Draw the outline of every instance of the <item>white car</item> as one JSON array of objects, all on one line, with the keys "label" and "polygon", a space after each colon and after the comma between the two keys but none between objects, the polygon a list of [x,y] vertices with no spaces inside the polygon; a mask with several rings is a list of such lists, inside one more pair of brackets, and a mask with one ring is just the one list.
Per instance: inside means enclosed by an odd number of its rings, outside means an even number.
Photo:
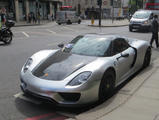
[{"label": "white car", "polygon": [[104,100],[109,94],[113,92],[114,88],[116,87],[126,80],[135,73],[142,68],[149,66],[151,58],[151,48],[148,42],[140,40],[113,35],[89,34],[79,36],[73,40],[67,45],[63,46],[61,43],[61,49],[53,50],[47,50],[39,51],[29,58],[22,68],[20,76],[21,80],[21,88],[24,93],[32,97],[35,97],[40,100],[42,98],[61,105],[78,105],[91,103],[100,100]]},{"label": "white car", "polygon": [[79,16],[78,17],[75,11],[58,11],[56,15],[56,22],[60,25],[64,23],[70,24],[75,23],[76,23],[80,24],[81,22],[81,20]]}]

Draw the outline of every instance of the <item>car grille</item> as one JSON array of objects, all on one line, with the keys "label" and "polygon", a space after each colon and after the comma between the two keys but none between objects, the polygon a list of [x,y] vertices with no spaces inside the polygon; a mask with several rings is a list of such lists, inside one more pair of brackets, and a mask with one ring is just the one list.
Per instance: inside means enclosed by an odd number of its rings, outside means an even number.
[{"label": "car grille", "polygon": [[28,90],[25,90],[25,92],[23,91],[24,92],[26,97],[35,99],[36,100],[46,103],[57,104],[58,104],[56,101],[48,97],[39,95]]},{"label": "car grille", "polygon": [[143,22],[133,21],[133,24],[141,24]]},{"label": "car grille", "polygon": [[79,93],[59,93],[59,94],[65,101],[74,102],[78,101],[80,98],[81,94]]}]

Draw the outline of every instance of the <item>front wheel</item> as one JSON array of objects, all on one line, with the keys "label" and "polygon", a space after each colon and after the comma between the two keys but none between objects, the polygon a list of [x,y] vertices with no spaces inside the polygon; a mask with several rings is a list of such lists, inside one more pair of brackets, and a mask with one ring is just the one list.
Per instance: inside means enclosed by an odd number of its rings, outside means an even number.
[{"label": "front wheel", "polygon": [[115,84],[115,75],[113,70],[107,70],[104,75],[101,81],[99,89],[99,101],[102,102],[114,92]]},{"label": "front wheel", "polygon": [[151,49],[150,46],[147,50],[144,58],[143,67],[144,68],[148,67],[150,65],[151,57]]},{"label": "front wheel", "polygon": [[5,44],[10,44],[12,40],[12,32],[10,30],[7,30],[3,33],[2,40]]},{"label": "front wheel", "polygon": [[130,27],[129,26],[129,31],[132,32],[132,28]]}]

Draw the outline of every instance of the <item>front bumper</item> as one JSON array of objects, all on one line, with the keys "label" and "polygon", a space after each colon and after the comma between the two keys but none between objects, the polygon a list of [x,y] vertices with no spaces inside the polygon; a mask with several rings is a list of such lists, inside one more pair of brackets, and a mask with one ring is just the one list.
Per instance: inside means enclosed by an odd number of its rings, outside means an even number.
[{"label": "front bumper", "polygon": [[142,24],[129,24],[129,27],[132,29],[145,30],[149,30],[151,27],[151,25],[147,24],[148,25]]},{"label": "front bumper", "polygon": [[24,75],[23,71],[21,74],[21,84],[20,86],[23,92],[30,97],[35,97],[35,98],[40,100],[57,104],[64,106],[67,105],[80,105],[94,102],[98,100],[98,84],[94,85],[89,84],[89,87],[87,84],[77,87],[73,87],[71,88],[65,87],[68,82],[66,81],[68,80],[60,81],[53,81],[45,80],[35,77],[31,72],[27,71]]}]

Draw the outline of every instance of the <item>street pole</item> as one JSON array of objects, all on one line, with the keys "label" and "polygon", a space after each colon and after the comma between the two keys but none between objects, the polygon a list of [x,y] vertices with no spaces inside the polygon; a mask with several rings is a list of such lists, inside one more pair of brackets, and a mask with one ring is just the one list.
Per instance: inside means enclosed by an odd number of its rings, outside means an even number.
[{"label": "street pole", "polygon": [[144,2],[143,0],[142,1],[142,9],[144,8],[144,4],[143,6]]},{"label": "street pole", "polygon": [[40,24],[40,17],[39,4],[39,0],[36,0],[36,17],[38,21],[38,24]]},{"label": "street pole", "polygon": [[137,0],[136,1],[136,12],[138,8],[138,5],[137,7],[138,4]]},{"label": "street pole", "polygon": [[99,18],[99,27],[101,27],[101,10],[102,4],[100,4],[99,9],[99,15],[100,13]]},{"label": "street pole", "polygon": [[99,7],[99,27],[101,27],[101,18],[102,6],[102,0],[97,0],[97,3]]},{"label": "street pole", "polygon": [[113,7],[112,14],[112,24],[114,21],[114,0],[112,0],[112,9]]}]

